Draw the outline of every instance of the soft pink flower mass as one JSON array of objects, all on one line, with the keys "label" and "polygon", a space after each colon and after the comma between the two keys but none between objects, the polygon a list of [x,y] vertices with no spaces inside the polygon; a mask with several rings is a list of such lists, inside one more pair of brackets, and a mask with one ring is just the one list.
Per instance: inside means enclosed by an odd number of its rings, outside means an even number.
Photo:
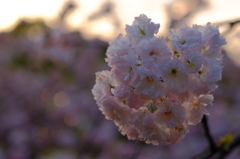
[{"label": "soft pink flower mass", "polygon": [[115,124],[119,127],[120,132],[132,140],[141,140],[156,145],[161,144],[178,143],[188,132],[188,126],[198,124],[201,120],[204,114],[209,114],[205,107],[212,104],[214,98],[210,93],[217,88],[216,81],[221,80],[222,68],[222,59],[221,46],[227,43],[225,39],[221,37],[218,28],[213,26],[209,23],[205,26],[193,25],[193,27],[184,26],[178,30],[171,29],[169,38],[172,46],[168,46],[164,38],[154,36],[158,31],[160,25],[152,22],[146,15],[143,14],[136,18],[131,26],[126,25],[126,35],[120,34],[116,39],[111,42],[106,54],[107,56],[106,60],[111,68],[110,71],[96,72],[96,83],[93,88],[92,92],[99,108],[107,119],[113,120]]}]

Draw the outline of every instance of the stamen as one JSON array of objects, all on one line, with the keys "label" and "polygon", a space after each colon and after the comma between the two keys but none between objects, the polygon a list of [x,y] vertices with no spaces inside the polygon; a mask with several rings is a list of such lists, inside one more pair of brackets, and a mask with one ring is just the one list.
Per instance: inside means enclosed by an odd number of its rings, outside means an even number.
[{"label": "stamen", "polygon": [[171,71],[171,73],[175,75],[176,73],[177,75],[177,69],[174,69],[174,67]]}]

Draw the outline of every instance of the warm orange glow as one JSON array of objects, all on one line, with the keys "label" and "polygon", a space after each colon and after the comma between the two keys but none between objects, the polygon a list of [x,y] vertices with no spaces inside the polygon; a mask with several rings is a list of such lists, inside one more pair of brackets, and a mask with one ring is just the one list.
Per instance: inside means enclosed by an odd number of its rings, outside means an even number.
[{"label": "warm orange glow", "polygon": [[[140,1],[136,0],[108,1],[113,2],[115,7],[114,12],[118,17],[120,21],[120,28],[118,28],[118,31],[114,30],[112,21],[108,17],[100,18],[99,20],[91,22],[87,21],[88,16],[100,10],[101,10],[101,5],[107,1],[103,0],[75,0],[74,3],[76,4],[77,8],[70,16],[67,21],[72,29],[77,29],[83,32],[89,36],[86,37],[99,37],[106,40],[110,40],[114,38],[118,33],[124,33],[125,24],[131,24],[135,17],[139,15],[144,13],[149,17],[155,22],[161,24],[160,33],[157,35],[163,35],[167,28],[166,11],[166,6],[174,1],[172,0],[166,1],[162,0],[158,0]],[[8,29],[20,18],[26,18],[30,19],[39,18],[43,18],[53,22],[56,20],[61,10],[64,3],[68,2],[68,0],[38,0],[34,1],[30,0],[23,0],[19,1],[13,0],[8,0],[0,2],[0,30],[4,30]],[[208,22],[216,22],[221,21],[227,19],[233,19],[240,16],[239,8],[240,2],[239,0],[210,0],[211,4],[209,8],[205,9],[201,13],[196,15],[190,23],[205,24]],[[181,10],[185,10],[183,5],[178,3],[171,9]]]},{"label": "warm orange glow", "polygon": [[13,0],[8,0],[6,1],[1,1],[0,4],[0,29],[7,29],[15,23],[20,18],[34,19],[35,18],[53,19],[57,15],[62,3],[66,1],[64,0],[53,0],[49,1],[45,0],[38,0],[34,1],[30,0],[23,0],[19,1]]}]

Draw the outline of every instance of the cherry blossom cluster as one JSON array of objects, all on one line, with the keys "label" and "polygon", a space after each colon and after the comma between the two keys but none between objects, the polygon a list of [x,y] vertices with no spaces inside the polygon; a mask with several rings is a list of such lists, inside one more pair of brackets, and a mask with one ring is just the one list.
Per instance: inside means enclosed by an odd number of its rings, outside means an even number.
[{"label": "cherry blossom cluster", "polygon": [[213,101],[213,95],[209,94],[217,88],[216,81],[221,80],[222,68],[222,59],[221,46],[226,44],[225,38],[221,37],[218,28],[213,26],[208,22],[206,26],[194,25],[191,27],[185,26],[177,30],[171,29],[169,37],[171,46],[168,45],[164,38],[155,36],[158,32],[160,25],[152,22],[146,15],[143,14],[138,17],[136,17],[132,25],[126,25],[126,35],[119,34],[109,45],[106,54],[107,56],[106,61],[112,70],[108,71],[104,70],[96,73],[96,83],[93,88],[92,92],[99,108],[108,120],[112,120],[119,127],[119,131],[131,140],[139,140],[156,145],[160,144],[177,143],[188,133],[188,126],[196,124],[200,122],[203,116],[209,114],[205,107],[211,105]]}]

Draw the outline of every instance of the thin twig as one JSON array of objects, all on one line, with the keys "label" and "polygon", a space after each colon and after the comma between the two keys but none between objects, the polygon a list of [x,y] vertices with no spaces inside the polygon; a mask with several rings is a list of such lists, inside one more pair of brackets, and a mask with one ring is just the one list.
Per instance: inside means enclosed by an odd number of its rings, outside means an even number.
[{"label": "thin twig", "polygon": [[217,151],[217,148],[212,136],[210,132],[208,124],[206,115],[204,115],[202,120],[202,124],[204,129],[204,132],[210,146],[210,149],[204,150],[204,152],[199,155],[196,157],[193,158],[199,158],[200,155],[200,158],[203,159],[208,159],[214,155]]},{"label": "thin twig", "polygon": [[229,24],[227,25],[233,26],[238,23],[240,23],[240,19],[238,19],[229,21],[216,22],[212,24],[219,26]]},{"label": "thin twig", "polygon": [[240,146],[240,136],[237,136],[228,147],[227,149],[225,148],[226,149],[223,148],[221,149],[220,154],[218,158],[219,159],[223,159],[233,151],[236,147]]},{"label": "thin twig", "polygon": [[216,145],[214,141],[212,136],[211,136],[208,124],[206,115],[204,115],[202,121],[203,129],[204,127],[205,134],[210,146],[211,152],[214,152],[216,149]]},{"label": "thin twig", "polygon": [[235,26],[240,23],[240,19],[236,19],[236,20],[229,21],[225,21],[216,23],[213,23],[213,25],[220,26],[224,25],[228,25],[228,29],[222,33],[222,36],[225,36],[232,31]]},{"label": "thin twig", "polygon": [[205,135],[207,139],[210,146],[210,148],[205,150],[197,156],[192,158],[195,159],[209,159],[213,157],[219,159],[223,159],[233,151],[236,147],[240,146],[240,135],[235,138],[229,145],[227,148],[223,147],[217,147],[210,132],[207,120],[207,116],[206,118],[205,114],[202,120],[202,124],[204,129]]}]

